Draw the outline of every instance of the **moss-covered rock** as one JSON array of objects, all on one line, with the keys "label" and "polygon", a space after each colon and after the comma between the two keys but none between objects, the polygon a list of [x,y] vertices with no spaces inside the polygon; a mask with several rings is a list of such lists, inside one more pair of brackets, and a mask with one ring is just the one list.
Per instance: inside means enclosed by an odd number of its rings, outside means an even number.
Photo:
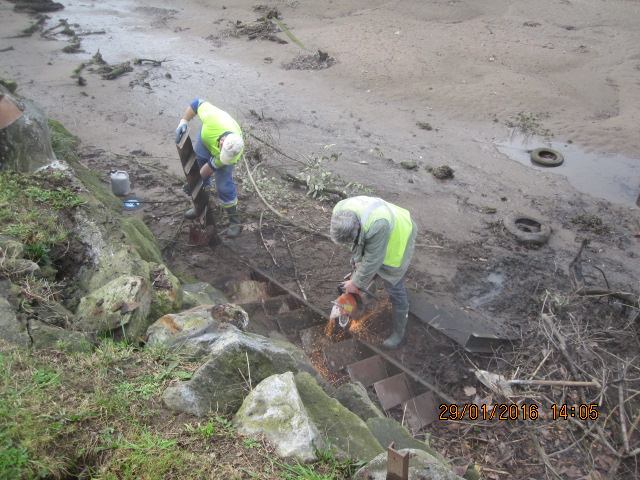
[{"label": "moss-covered rock", "polygon": [[430,447],[427,443],[413,437],[409,431],[403,426],[392,418],[371,418],[366,421],[368,427],[374,435],[383,446],[388,446],[393,442],[395,450],[406,449],[418,449],[424,451],[446,464],[447,460]]},{"label": "moss-covered rock", "polygon": [[229,299],[220,291],[215,288],[208,283],[203,282],[194,283],[183,285],[183,303],[182,308],[186,310],[192,308],[202,305],[213,305],[229,303]]},{"label": "moss-covered rock", "polygon": [[368,461],[385,451],[362,419],[342,405],[335,399],[328,396],[320,387],[314,378],[307,373],[300,373],[295,376],[296,385],[301,398],[306,409],[316,426],[326,436],[333,449],[337,448],[340,452],[357,461]]},{"label": "moss-covered rock", "polygon": [[123,218],[120,226],[127,236],[127,241],[134,247],[142,259],[148,262],[157,263],[163,263],[162,257],[152,233],[140,218],[135,216]]},{"label": "moss-covered rock", "polygon": [[4,94],[6,102],[13,104],[12,108],[18,116],[6,126],[0,130],[0,170],[12,170],[20,172],[33,172],[39,168],[56,160],[51,144],[50,135],[47,119],[41,106],[36,103],[10,93],[7,89],[0,85],[0,94]]},{"label": "moss-covered rock", "polygon": [[293,353],[295,346],[291,345],[292,349],[285,348],[282,342],[243,332],[227,324],[222,332],[205,333],[196,332],[190,342],[184,341],[179,352],[188,354],[189,350],[200,349],[208,342],[213,342],[208,346],[209,354],[206,361],[194,374],[190,380],[170,387],[163,394],[164,403],[170,408],[199,416],[203,416],[213,411],[224,413],[235,413],[240,407],[245,397],[251,388],[270,376],[288,372],[298,372],[301,352]]},{"label": "moss-covered rock", "polygon": [[[408,480],[415,480],[427,479],[431,480],[463,480],[463,478],[453,473],[451,469],[433,456],[422,450],[416,449],[396,449],[402,454],[409,452],[409,471]],[[369,462],[355,474],[354,478],[362,480],[387,480],[387,452],[377,456]]]},{"label": "moss-covered rock", "polygon": [[73,322],[76,329],[89,335],[92,339],[98,337],[111,337],[118,341],[128,341],[135,344],[139,343],[151,323],[148,318],[152,295],[149,282],[145,277],[123,275],[81,299]]},{"label": "moss-covered rock", "polygon": [[[346,383],[338,388],[333,396],[343,405],[361,418],[365,422],[370,418],[385,418],[384,414],[376,404],[372,401],[363,385],[358,382],[353,383]],[[385,443],[379,442],[383,445]]]},{"label": "moss-covered rock", "polygon": [[150,280],[154,294],[150,308],[149,317],[154,321],[167,314],[177,312],[182,309],[183,301],[183,291],[180,282],[165,265],[156,265],[151,269],[150,276]]}]

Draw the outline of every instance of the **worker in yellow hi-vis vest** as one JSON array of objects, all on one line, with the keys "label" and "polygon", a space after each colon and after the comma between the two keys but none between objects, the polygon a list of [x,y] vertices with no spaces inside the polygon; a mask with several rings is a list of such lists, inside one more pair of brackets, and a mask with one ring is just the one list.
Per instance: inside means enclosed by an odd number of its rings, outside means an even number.
[{"label": "worker in yellow hi-vis vest", "polygon": [[[236,187],[233,177],[234,164],[240,159],[244,149],[241,127],[228,113],[216,107],[207,101],[197,98],[186,108],[176,130],[176,143],[179,143],[187,128],[187,123],[197,115],[202,122],[202,127],[198,133],[194,148],[204,188],[210,188],[212,174],[215,178],[216,188],[219,201],[229,217],[229,228],[227,232],[228,237],[236,237],[242,232],[242,225],[240,217],[237,211],[237,198]],[[184,214],[188,218],[195,218],[196,214],[195,209],[191,208]]]},{"label": "worker in yellow hi-vis vest", "polygon": [[333,241],[338,244],[350,244],[352,253],[352,263],[357,267],[351,278],[344,283],[343,288],[347,293],[355,293],[368,286],[376,274],[382,278],[391,300],[393,316],[393,332],[382,344],[388,348],[396,348],[404,340],[409,310],[409,303],[404,283],[404,279],[414,250],[417,227],[407,210],[378,198],[365,196],[358,196],[339,201],[333,209],[330,228],[330,234]]}]

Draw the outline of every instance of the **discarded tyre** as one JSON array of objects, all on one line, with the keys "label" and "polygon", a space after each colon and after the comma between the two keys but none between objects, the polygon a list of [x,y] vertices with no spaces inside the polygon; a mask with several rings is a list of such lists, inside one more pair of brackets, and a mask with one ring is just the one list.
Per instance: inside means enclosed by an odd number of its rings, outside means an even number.
[{"label": "discarded tyre", "polygon": [[515,236],[518,242],[525,245],[539,246],[544,244],[549,240],[551,233],[551,228],[540,220],[522,215],[514,214],[505,218],[504,225],[508,232]]},{"label": "discarded tyre", "polygon": [[558,166],[562,164],[564,160],[563,155],[559,152],[555,150],[548,148],[539,148],[531,151],[531,160],[535,163],[543,166],[552,167]]}]

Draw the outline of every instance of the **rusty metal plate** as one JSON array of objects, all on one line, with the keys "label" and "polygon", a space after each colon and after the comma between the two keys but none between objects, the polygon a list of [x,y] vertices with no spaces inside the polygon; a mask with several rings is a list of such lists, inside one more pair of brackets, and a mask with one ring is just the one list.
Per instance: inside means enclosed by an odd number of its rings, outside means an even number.
[{"label": "rusty metal plate", "polygon": [[4,95],[0,95],[0,129],[4,128],[20,117],[23,113],[8,97]]},{"label": "rusty metal plate", "polygon": [[432,392],[427,392],[405,402],[403,406],[406,412],[407,422],[412,429],[418,430],[431,423],[439,418],[439,410],[437,400],[435,396]]},{"label": "rusty metal plate", "polygon": [[375,383],[374,387],[379,400],[384,410],[388,410],[407,401],[413,397],[413,393],[410,385],[408,376],[404,373],[401,373]]},{"label": "rusty metal plate", "polygon": [[326,333],[326,325],[322,324],[298,331],[304,350],[307,352],[313,352],[318,350],[322,350],[323,347],[333,343],[331,338]]},{"label": "rusty metal plate", "polygon": [[379,355],[375,355],[346,366],[347,370],[352,381],[361,383],[366,387],[370,386],[377,382],[382,380],[388,377],[385,360]]},{"label": "rusty metal plate", "polygon": [[362,359],[364,355],[364,350],[362,344],[353,339],[350,339],[339,342],[323,347],[323,352],[330,370],[335,373]]}]

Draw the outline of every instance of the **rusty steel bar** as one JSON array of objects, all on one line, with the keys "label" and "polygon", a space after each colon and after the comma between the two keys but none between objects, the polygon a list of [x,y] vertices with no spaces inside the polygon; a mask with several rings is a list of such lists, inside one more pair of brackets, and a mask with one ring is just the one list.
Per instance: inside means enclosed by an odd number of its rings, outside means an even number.
[{"label": "rusty steel bar", "polygon": [[387,457],[387,471],[386,480],[409,480],[409,462],[410,452],[408,451],[403,454],[394,449],[394,442],[392,442],[387,449],[388,456]]}]

